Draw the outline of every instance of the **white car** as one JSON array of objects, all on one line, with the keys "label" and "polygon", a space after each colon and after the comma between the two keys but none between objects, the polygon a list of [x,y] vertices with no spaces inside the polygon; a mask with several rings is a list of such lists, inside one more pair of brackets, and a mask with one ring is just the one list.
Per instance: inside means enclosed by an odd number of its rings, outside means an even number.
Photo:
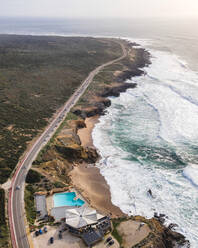
[{"label": "white car", "polygon": [[20,186],[16,186],[16,190],[20,190]]}]

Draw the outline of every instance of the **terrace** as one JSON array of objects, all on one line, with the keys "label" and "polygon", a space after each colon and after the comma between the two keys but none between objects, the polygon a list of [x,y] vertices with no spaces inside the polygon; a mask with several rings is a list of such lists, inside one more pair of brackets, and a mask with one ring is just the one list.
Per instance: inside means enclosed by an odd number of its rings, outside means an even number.
[{"label": "terrace", "polygon": [[[98,215],[101,217],[97,221],[93,220],[93,224],[86,225],[86,224],[83,220],[83,218],[88,218],[86,217],[91,215],[87,214],[87,216],[80,215],[79,218],[77,216],[76,220],[74,221],[75,225],[72,226],[72,225],[67,218],[67,212],[66,214],[66,227],[69,231],[69,232],[75,236],[80,237],[86,245],[86,246],[91,247],[97,243],[103,240],[105,234],[111,231],[111,222],[109,217],[105,217],[101,215]],[[78,221],[77,222],[77,217],[78,219]],[[70,223],[70,225],[68,224],[67,223]],[[87,213],[89,213],[88,210]],[[73,219],[75,218],[73,217],[72,217]],[[80,222],[79,223],[79,224],[76,223]],[[80,223],[80,227],[79,225]]]},{"label": "terrace", "polygon": [[[77,238],[80,238],[87,247],[91,247],[104,239],[104,237],[107,233],[111,231],[111,222],[109,217],[99,214],[95,209],[89,208],[87,202],[79,198],[82,198],[78,193],[73,191],[74,192],[69,192],[57,193],[50,197],[50,204],[46,200],[46,195],[37,195],[35,196],[37,212],[39,212],[42,217],[46,216],[48,214],[54,217],[56,223],[61,221],[63,226],[62,230],[67,230],[72,235]],[[47,205],[50,205],[50,207],[47,208]]]},{"label": "terrace", "polygon": [[39,214],[39,219],[43,218],[47,215],[49,215],[53,216],[56,222],[60,221],[60,220],[65,218],[65,212],[67,209],[71,209],[78,208],[84,205],[87,206],[86,202],[83,198],[76,190],[72,189],[70,190],[72,191],[66,192],[54,193],[54,194],[47,196],[43,194],[40,194],[40,192],[35,194],[35,201],[37,213]]}]

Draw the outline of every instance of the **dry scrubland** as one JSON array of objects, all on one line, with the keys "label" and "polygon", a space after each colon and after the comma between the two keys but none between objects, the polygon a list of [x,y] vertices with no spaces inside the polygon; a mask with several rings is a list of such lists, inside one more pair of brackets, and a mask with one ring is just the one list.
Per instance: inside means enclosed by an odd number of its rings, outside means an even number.
[{"label": "dry scrubland", "polygon": [[[0,35],[0,109],[1,113],[0,128],[0,183],[4,183],[12,173],[20,157],[27,147],[30,141],[40,133],[47,124],[52,116],[58,109],[70,96],[88,74],[92,70],[97,66],[121,56],[121,48],[119,44],[109,39],[49,37],[17,36]],[[96,76],[94,80],[77,104],[68,115],[52,139],[40,153],[26,179],[25,203],[27,218],[31,229],[41,227],[46,224],[54,225],[52,218],[46,222],[35,223],[36,216],[33,195],[37,191],[44,191],[49,192],[58,188],[68,188],[71,184],[70,173],[74,166],[85,164],[94,164],[99,157],[93,146],[84,147],[78,136],[78,129],[85,127],[84,118],[103,114],[106,107],[110,105],[110,100],[105,97],[112,96],[117,96],[128,88],[132,88],[137,85],[123,83],[127,78],[142,74],[140,68],[149,63],[149,55],[142,49],[134,49],[128,43],[123,41],[128,52],[128,56],[121,61],[106,68]],[[135,217],[131,220],[146,223],[152,232],[135,247],[171,247],[172,242],[178,240],[183,241],[183,236],[173,232],[166,228],[155,219],[147,220],[141,217]],[[8,232],[5,221],[4,202],[4,191],[0,190],[1,201],[0,218],[0,247],[4,248],[9,247],[8,238]],[[113,220],[114,229],[112,234],[119,242],[121,246],[127,247],[128,240],[132,234],[123,234],[125,218]]]},{"label": "dry scrubland", "polygon": [[87,38],[72,38],[52,37],[18,36],[0,35],[0,111],[1,115],[0,122],[0,183],[4,183],[11,174],[28,143],[41,130],[45,127],[49,119],[52,115],[71,95],[81,82],[88,74],[92,70],[97,66],[105,62],[118,57],[121,53],[120,45],[109,41],[100,41],[99,39]]},{"label": "dry scrubland", "polygon": [[[103,204],[106,199],[110,197],[101,186],[106,186],[104,179],[97,181],[98,175],[94,178],[94,173],[88,176],[88,182],[84,181],[85,188],[92,182],[92,192],[95,196],[102,189],[106,197],[97,203],[89,193],[87,195],[82,186],[78,187],[72,177],[72,173],[79,169],[85,168],[96,169],[90,166],[97,162],[98,156],[97,152],[91,143],[90,138],[88,142],[82,142],[82,132],[79,140],[79,130],[83,130],[86,126],[86,121],[88,117],[92,117],[104,114],[105,110],[111,103],[107,96],[117,96],[128,88],[133,88],[137,85],[124,83],[126,79],[142,74],[141,68],[149,63],[149,54],[144,50],[140,48],[133,48],[132,44],[123,41],[128,52],[128,56],[124,59],[106,68],[97,75],[77,104],[71,111],[48,145],[42,150],[34,164],[33,169],[49,180],[51,184],[55,183],[58,187],[58,183],[62,183],[68,188],[71,184],[79,190],[83,196],[92,206],[105,214],[109,214],[109,209],[113,216],[123,216],[123,213],[110,203]],[[149,220],[139,216],[129,218],[124,216],[124,217],[113,219],[113,230],[112,234],[117,240],[121,247],[132,247],[136,248],[140,247],[145,248],[152,247],[156,248],[161,247],[174,247],[174,243],[180,245],[186,243],[184,236],[171,230],[163,225],[163,218],[153,218]],[[49,192],[49,185],[41,185],[45,187],[45,190]],[[83,178],[81,173],[79,179],[75,177],[78,182]],[[139,228],[140,222],[144,223],[144,227]],[[94,190],[95,179],[97,185]],[[56,186],[51,185],[50,190]],[[36,185],[32,186],[36,191]],[[88,134],[87,138],[91,137]]]},{"label": "dry scrubland", "polygon": [[[69,37],[50,37],[7,35],[0,35],[0,111],[1,115],[0,122],[0,184],[3,184],[12,174],[19,159],[24,152],[31,140],[39,134],[47,124],[52,116],[71,95],[90,71],[99,65],[111,60],[120,56],[121,50],[120,45],[109,40],[104,40],[91,38]],[[6,236],[8,232],[5,224],[4,211],[0,211],[0,247],[8,247]],[[1,206],[4,210],[4,192],[0,193]],[[35,190],[30,187],[30,191]]]}]

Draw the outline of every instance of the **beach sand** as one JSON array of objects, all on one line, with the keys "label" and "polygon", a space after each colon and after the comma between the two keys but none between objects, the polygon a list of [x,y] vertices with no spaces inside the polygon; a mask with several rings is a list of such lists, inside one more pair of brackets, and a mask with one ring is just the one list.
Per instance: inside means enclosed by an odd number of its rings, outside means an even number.
[{"label": "beach sand", "polygon": [[[109,214],[113,217],[119,217],[124,216],[124,213],[117,207],[112,204],[111,199],[111,195],[109,187],[105,179],[101,174],[99,169],[92,165],[82,164],[84,165],[79,165],[74,167],[74,168],[70,173],[71,178],[73,186],[79,190],[82,195],[89,203],[92,207],[96,209],[100,212],[106,215]],[[98,116],[94,117],[86,118],[85,122],[86,124],[86,128],[83,128],[77,131],[80,138],[82,145],[85,147],[89,146],[94,147],[92,137],[92,131],[95,125],[98,121]]]},{"label": "beach sand", "polygon": [[92,167],[94,166],[89,167],[85,165],[80,165],[82,166],[76,166],[70,173],[72,181],[74,187],[77,188],[90,205],[92,207],[96,209],[100,212],[106,215],[110,214],[113,217],[120,217],[124,215],[119,208],[113,205],[111,201],[111,196],[109,188],[104,178],[100,173],[100,170],[96,167]]},{"label": "beach sand", "polygon": [[79,129],[78,132],[78,136],[79,136],[81,141],[81,145],[84,147],[93,147],[92,132],[93,129],[96,123],[98,122],[99,116],[92,116],[94,117],[86,118],[85,120],[86,128]]}]

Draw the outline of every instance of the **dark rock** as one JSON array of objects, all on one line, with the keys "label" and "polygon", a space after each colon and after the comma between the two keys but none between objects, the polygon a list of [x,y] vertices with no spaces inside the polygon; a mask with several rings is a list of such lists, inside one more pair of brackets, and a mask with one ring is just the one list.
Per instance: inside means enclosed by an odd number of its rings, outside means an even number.
[{"label": "dark rock", "polygon": [[163,218],[167,216],[164,214],[159,214],[159,217]]},{"label": "dark rock", "polygon": [[102,94],[100,95],[103,97],[108,97],[113,96],[117,97],[119,96],[121,92],[125,92],[125,91],[130,88],[134,88],[138,85],[134,83],[124,83],[120,85],[115,87],[109,87],[105,88]]},{"label": "dark rock", "polygon": [[158,213],[156,212],[154,212],[154,218],[159,218]]},{"label": "dark rock", "polygon": [[81,117],[81,118],[85,119],[86,118],[86,114],[85,111],[79,110],[81,109],[77,109],[73,111],[74,114]]},{"label": "dark rock", "polygon": [[132,78],[133,77],[138,76],[142,76],[140,75],[144,74],[144,71],[140,69],[136,68],[132,68],[131,70],[128,70],[121,73],[116,79],[117,82],[122,82]]},{"label": "dark rock", "polygon": [[171,230],[176,227],[178,227],[178,225],[173,223],[169,224],[168,228]]},{"label": "dark rock", "polygon": [[147,192],[153,199],[153,195],[151,189],[150,188]]},{"label": "dark rock", "polygon": [[79,145],[75,144],[71,145],[73,146],[64,146],[56,145],[55,147],[58,152],[66,159],[71,162],[75,161],[82,162],[84,161],[90,163],[95,163],[97,160],[99,156],[97,153],[97,151],[93,148],[87,147],[89,148],[85,148]]},{"label": "dark rock", "polygon": [[160,217],[158,219],[160,223],[164,224],[165,223],[165,219]]}]

